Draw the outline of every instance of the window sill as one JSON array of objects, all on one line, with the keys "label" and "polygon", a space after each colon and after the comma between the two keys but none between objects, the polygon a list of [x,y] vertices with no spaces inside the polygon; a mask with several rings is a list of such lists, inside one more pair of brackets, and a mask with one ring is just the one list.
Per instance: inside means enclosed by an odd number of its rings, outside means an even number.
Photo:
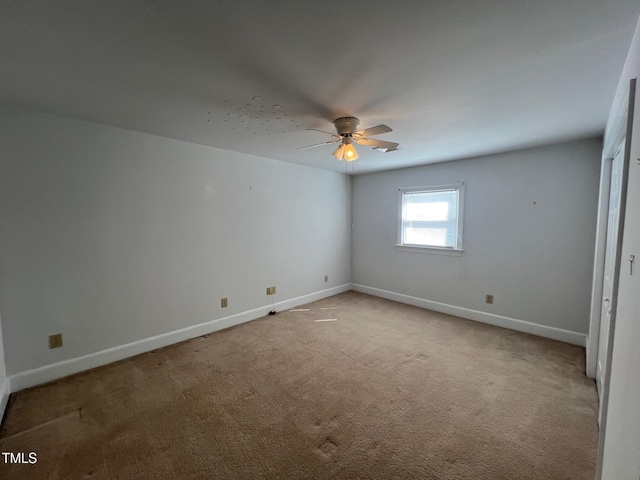
[{"label": "window sill", "polygon": [[462,256],[463,250],[459,249],[443,248],[434,247],[412,246],[406,245],[396,244],[396,251],[408,252],[421,253],[441,255],[452,256]]}]

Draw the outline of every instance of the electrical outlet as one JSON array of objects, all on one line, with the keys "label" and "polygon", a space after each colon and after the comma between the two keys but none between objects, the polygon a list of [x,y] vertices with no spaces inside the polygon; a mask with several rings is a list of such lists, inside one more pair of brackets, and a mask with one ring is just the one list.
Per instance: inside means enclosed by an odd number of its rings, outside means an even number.
[{"label": "electrical outlet", "polygon": [[271,295],[276,294],[276,286],[272,286],[271,289],[271,294],[273,294]]},{"label": "electrical outlet", "polygon": [[58,348],[63,346],[62,335],[63,334],[56,334],[54,335],[50,335],[49,338],[49,348],[51,349]]},{"label": "electrical outlet", "polygon": [[271,287],[267,287],[266,290],[266,295],[270,295],[272,294]]},{"label": "electrical outlet", "polygon": [[228,299],[226,297],[221,299],[221,308],[227,308],[228,304]]},{"label": "electrical outlet", "polygon": [[324,282],[328,282],[328,280],[329,276],[327,275],[325,275],[324,278]]},{"label": "electrical outlet", "polygon": [[493,304],[494,296],[492,295],[487,294],[485,302],[488,304]]}]

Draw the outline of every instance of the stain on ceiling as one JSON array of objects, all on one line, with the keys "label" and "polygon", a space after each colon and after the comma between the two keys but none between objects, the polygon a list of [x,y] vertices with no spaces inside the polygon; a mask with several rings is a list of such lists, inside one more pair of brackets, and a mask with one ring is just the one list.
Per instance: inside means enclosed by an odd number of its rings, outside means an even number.
[{"label": "stain on ceiling", "polygon": [[602,134],[640,11],[638,0],[568,0],[350,1],[289,1],[107,0],[95,3],[84,0],[0,0],[0,106],[51,113],[312,167],[345,172],[345,165],[331,156],[332,145],[300,151],[296,148],[326,141],[328,136],[311,128],[334,132],[333,119],[344,116],[358,116],[361,129],[384,123],[394,130],[375,138],[399,142],[402,150],[385,153],[357,145],[360,158],[349,167],[349,173],[360,173],[457,159]]}]

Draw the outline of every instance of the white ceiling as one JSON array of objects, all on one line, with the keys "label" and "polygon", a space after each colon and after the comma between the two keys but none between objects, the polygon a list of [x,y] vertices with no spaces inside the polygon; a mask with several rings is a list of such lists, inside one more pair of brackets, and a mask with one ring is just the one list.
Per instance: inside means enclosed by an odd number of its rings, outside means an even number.
[{"label": "white ceiling", "polygon": [[382,153],[357,145],[360,158],[348,167],[357,173],[450,160],[601,134],[640,11],[639,0],[502,0],[380,1],[232,0],[225,1],[173,0],[0,0],[0,104],[52,113],[314,167],[345,172],[345,163],[332,158],[333,145],[298,152],[295,148],[328,140],[328,136],[305,128],[333,130],[332,119],[349,114],[361,118],[361,129],[383,123],[395,130],[375,138],[399,142],[401,151]]}]

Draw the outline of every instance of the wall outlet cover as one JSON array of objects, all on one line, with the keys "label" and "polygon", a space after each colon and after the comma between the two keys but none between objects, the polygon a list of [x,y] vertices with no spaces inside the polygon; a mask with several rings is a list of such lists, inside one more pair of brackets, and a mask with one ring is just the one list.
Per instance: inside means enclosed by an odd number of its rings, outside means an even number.
[{"label": "wall outlet cover", "polygon": [[62,347],[63,346],[62,335],[63,334],[55,334],[49,336],[49,347],[50,349]]}]

